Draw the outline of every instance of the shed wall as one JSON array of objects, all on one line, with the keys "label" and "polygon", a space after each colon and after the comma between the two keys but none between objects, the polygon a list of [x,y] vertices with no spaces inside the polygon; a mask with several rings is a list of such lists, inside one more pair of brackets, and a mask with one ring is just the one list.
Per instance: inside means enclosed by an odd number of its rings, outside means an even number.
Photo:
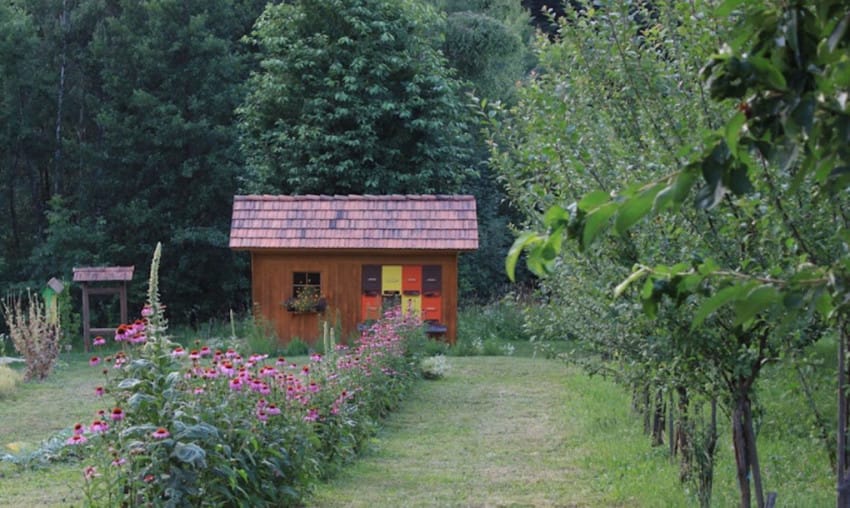
[{"label": "shed wall", "polygon": [[[334,323],[338,314],[342,326],[343,340],[357,334],[357,326],[361,316],[362,265],[440,265],[442,269],[442,323],[447,327],[446,338],[452,343],[456,341],[457,325],[457,252],[407,251],[380,251],[252,251],[252,300],[262,316],[274,324],[278,336],[284,344],[296,337],[313,344],[319,337],[320,319],[327,319]],[[294,272],[321,272],[321,290],[328,303],[327,310],[322,314],[309,313],[303,314],[288,312],[282,304],[292,293],[292,278]]]}]

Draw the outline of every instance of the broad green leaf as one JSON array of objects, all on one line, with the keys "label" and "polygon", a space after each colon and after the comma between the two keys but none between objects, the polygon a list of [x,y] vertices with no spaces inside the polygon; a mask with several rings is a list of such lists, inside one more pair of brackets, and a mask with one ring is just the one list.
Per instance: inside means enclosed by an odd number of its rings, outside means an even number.
[{"label": "broad green leaf", "polygon": [[622,234],[651,211],[653,203],[657,194],[662,189],[661,185],[657,185],[625,201],[620,207],[615,219],[615,228],[619,234]]},{"label": "broad green leaf", "polygon": [[732,285],[722,289],[703,302],[697,309],[692,320],[691,329],[695,329],[702,325],[706,318],[721,307],[738,299],[741,295],[746,293],[750,289],[750,285]]},{"label": "broad green leaf", "polygon": [[609,202],[597,208],[586,217],[580,241],[580,248],[585,249],[592,244],[592,243],[605,228],[610,219],[618,211],[618,204],[614,202]]},{"label": "broad green leaf", "polygon": [[193,443],[185,444],[181,442],[178,442],[170,456],[175,457],[182,462],[189,464],[196,468],[201,468],[206,467],[206,463],[205,459],[206,455],[205,451],[199,446]]},{"label": "broad green leaf", "polygon": [[753,318],[759,313],[773,305],[781,300],[782,296],[778,289],[773,286],[764,284],[754,288],[736,302],[735,307],[736,318],[733,324],[735,326],[743,324]]},{"label": "broad green leaf", "polygon": [[565,225],[569,222],[570,216],[569,212],[559,205],[554,205],[547,210],[543,217],[544,224],[550,229],[555,229],[563,225]]},{"label": "broad green leaf", "polygon": [[759,77],[767,83],[771,87],[776,90],[784,91],[787,87],[787,83],[784,76],[780,70],[775,66],[773,62],[765,58],[756,56],[752,56],[746,60],[757,70]]},{"label": "broad green leaf", "polygon": [[632,273],[629,277],[619,284],[616,287],[614,291],[614,297],[617,298],[627,289],[629,285],[643,277],[650,271],[647,267],[641,267],[640,269]]},{"label": "broad green leaf", "polygon": [[134,378],[128,378],[123,380],[118,384],[117,389],[131,389],[141,383],[142,381],[138,379]]},{"label": "broad green leaf", "polygon": [[582,197],[577,206],[582,210],[589,212],[593,211],[593,210],[611,199],[609,194],[601,190],[597,190],[589,193]]},{"label": "broad green leaf", "polygon": [[518,259],[524,249],[529,246],[540,243],[544,240],[537,232],[527,231],[521,234],[514,242],[508,252],[505,262],[506,273],[511,281],[515,281],[515,270]]},{"label": "broad green leaf", "polygon": [[746,121],[746,115],[742,112],[738,112],[726,125],[724,129],[724,138],[731,154],[736,154],[739,142],[739,137],[741,129]]},{"label": "broad green leaf", "polygon": [[715,13],[716,17],[725,17],[729,15],[746,0],[725,0],[721,5],[716,8]]}]

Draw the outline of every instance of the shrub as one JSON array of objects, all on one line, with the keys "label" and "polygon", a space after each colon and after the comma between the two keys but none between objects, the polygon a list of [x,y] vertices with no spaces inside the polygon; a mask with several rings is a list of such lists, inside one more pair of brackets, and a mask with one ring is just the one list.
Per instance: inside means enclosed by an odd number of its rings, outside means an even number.
[{"label": "shrub", "polygon": [[285,355],[290,356],[305,356],[309,354],[310,350],[309,345],[298,337],[294,337],[287,345],[285,349]]},{"label": "shrub", "polygon": [[13,394],[18,384],[21,380],[21,376],[20,373],[5,365],[0,364],[0,400]]},{"label": "shrub", "polygon": [[59,342],[61,335],[61,330],[58,323],[49,322],[44,304],[37,295],[27,292],[26,305],[24,305],[22,296],[11,296],[6,298],[2,305],[2,309],[13,345],[18,352],[24,358],[26,365],[25,380],[43,380],[50,374],[59,354]]},{"label": "shrub", "polygon": [[420,369],[423,377],[426,379],[434,380],[443,378],[450,368],[444,355],[438,355],[425,358],[420,362]]}]

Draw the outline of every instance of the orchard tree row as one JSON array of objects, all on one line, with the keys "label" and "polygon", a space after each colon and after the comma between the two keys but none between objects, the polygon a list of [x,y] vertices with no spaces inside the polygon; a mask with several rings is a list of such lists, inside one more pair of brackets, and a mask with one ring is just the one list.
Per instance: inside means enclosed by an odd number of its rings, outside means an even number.
[{"label": "orchard tree row", "polygon": [[[837,0],[752,2],[714,1],[634,3],[604,10],[568,8],[555,39],[539,41],[537,75],[520,89],[516,106],[482,108],[491,141],[492,160],[526,223],[506,259],[509,273],[523,254],[530,269],[544,277],[540,287],[549,304],[532,325],[580,340],[587,368],[611,375],[630,388],[656,445],[664,441],[672,417],[669,448],[680,459],[682,479],[694,485],[703,506],[710,504],[719,414],[729,415],[741,506],[770,506],[783,492],[760,467],[756,435],[756,389],[765,366],[780,359],[797,372],[808,402],[800,417],[812,422],[811,436],[837,475],[838,506],[848,506],[847,353],[850,283],[848,188],[850,171],[850,31],[850,2]],[[825,337],[836,341],[837,383],[830,388],[839,392],[838,417],[816,404],[812,382],[806,360],[811,345]]]}]

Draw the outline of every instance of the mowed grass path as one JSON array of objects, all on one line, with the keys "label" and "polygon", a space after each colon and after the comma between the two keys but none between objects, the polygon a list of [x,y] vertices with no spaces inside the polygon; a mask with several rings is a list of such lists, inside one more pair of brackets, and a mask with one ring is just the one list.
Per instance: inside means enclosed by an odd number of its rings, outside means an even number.
[{"label": "mowed grass path", "polygon": [[589,378],[557,361],[509,357],[450,358],[451,371],[444,380],[420,383],[396,414],[392,414],[365,455],[326,485],[321,485],[307,505],[324,507],[577,506],[691,506],[677,481],[675,468],[664,458],[663,451],[649,449],[629,411],[628,399],[616,387],[598,378]]}]

